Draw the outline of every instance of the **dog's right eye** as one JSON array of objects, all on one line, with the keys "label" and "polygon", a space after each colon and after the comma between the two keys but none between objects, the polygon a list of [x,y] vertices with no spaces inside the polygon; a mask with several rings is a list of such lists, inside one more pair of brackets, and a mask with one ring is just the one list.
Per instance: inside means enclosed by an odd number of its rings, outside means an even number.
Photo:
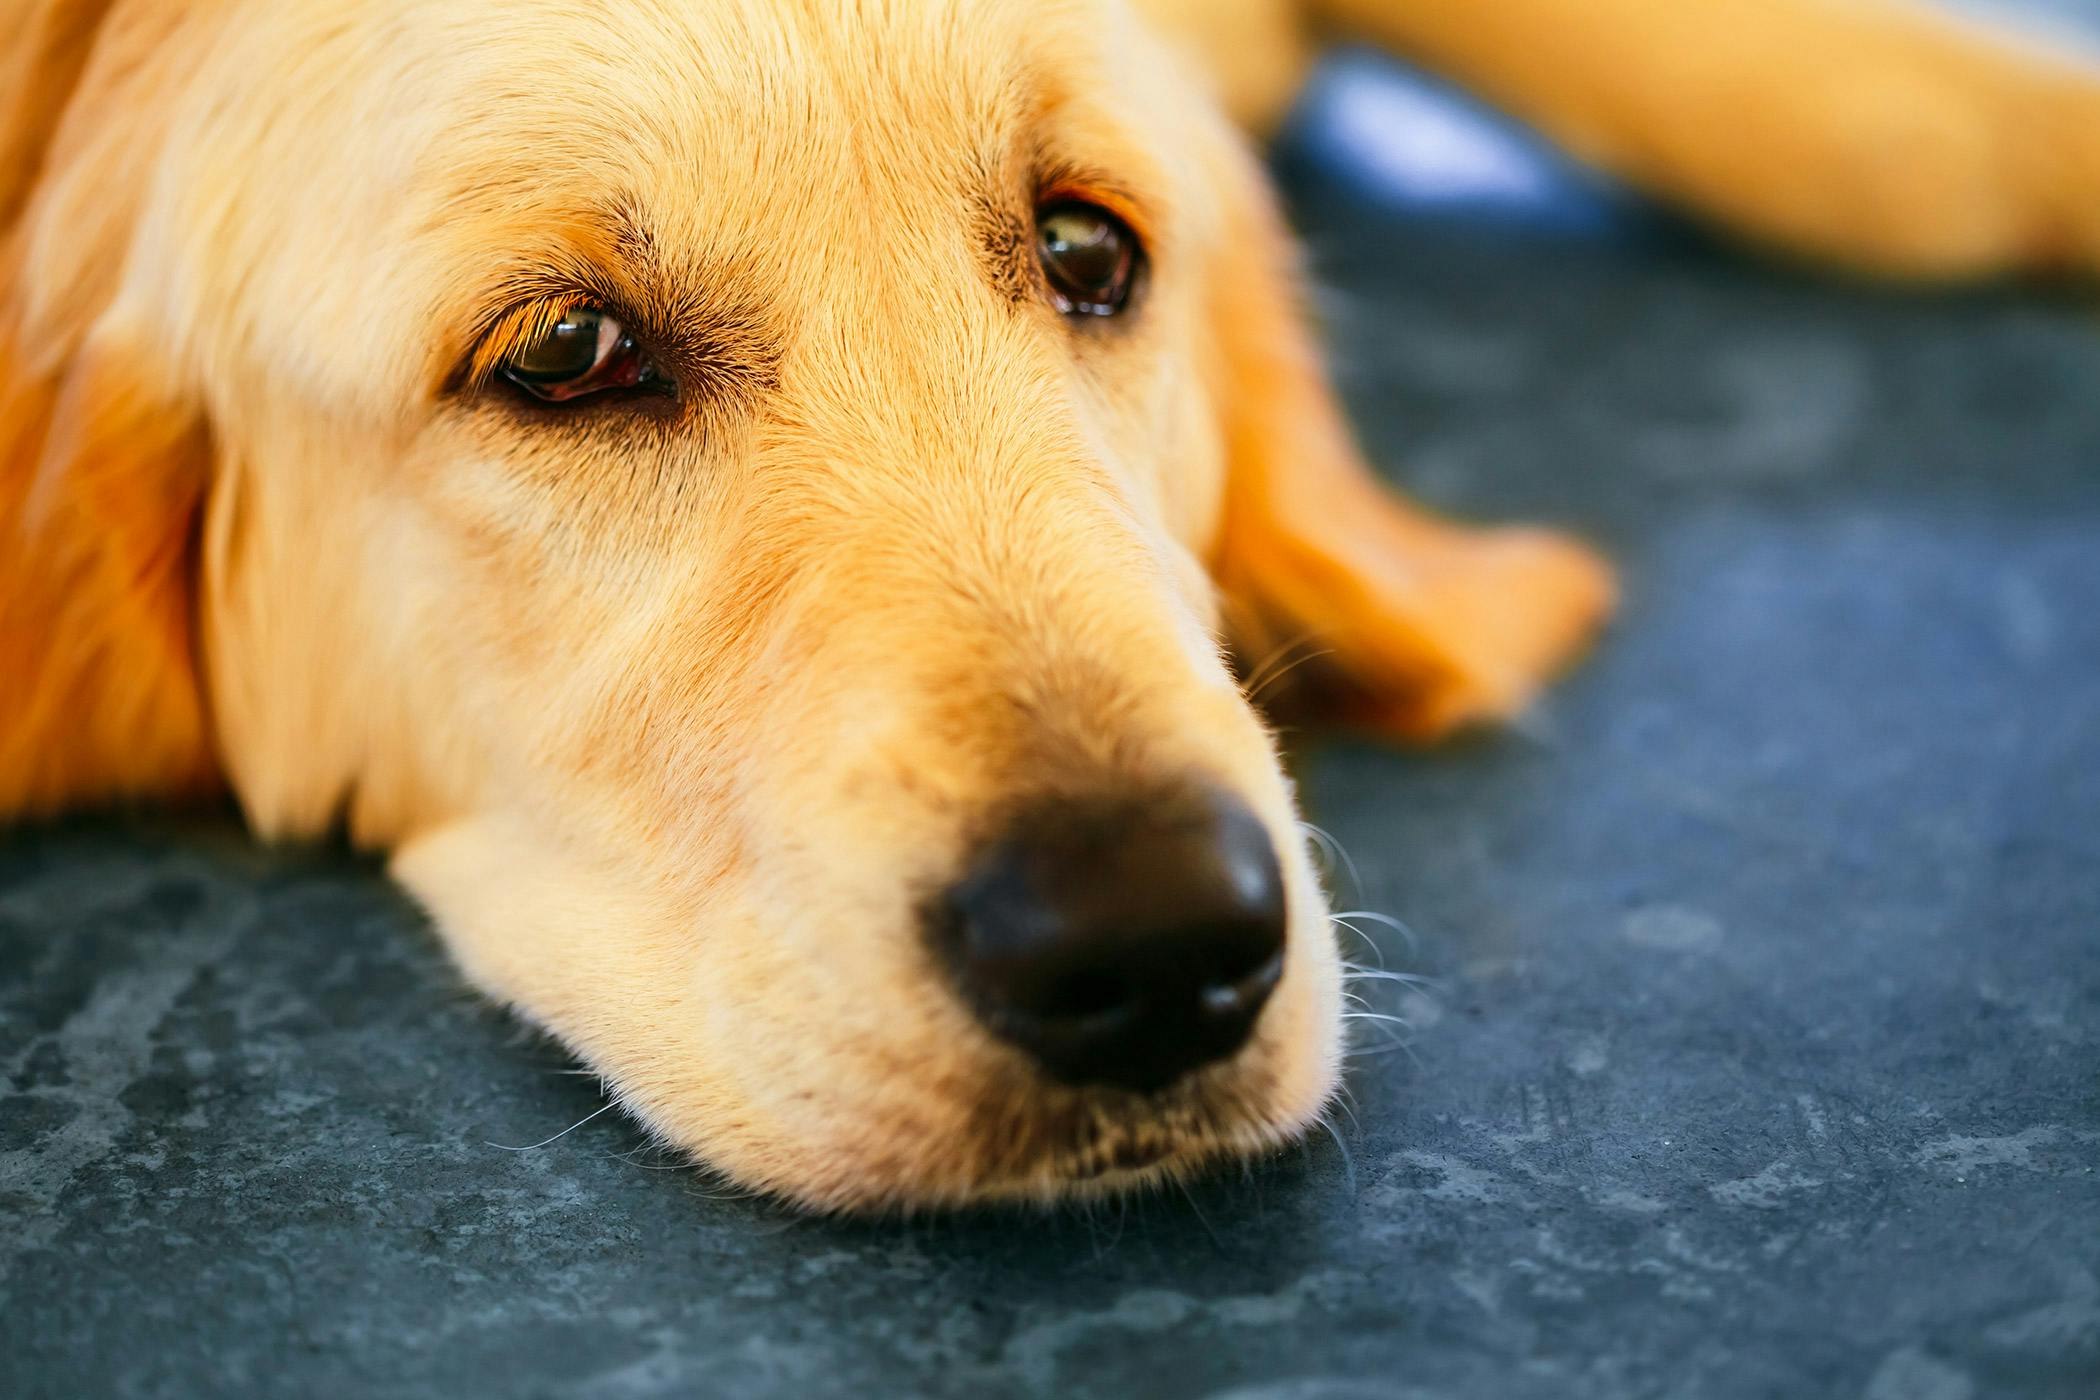
[{"label": "dog's right eye", "polygon": [[618,320],[601,309],[585,307],[570,311],[530,343],[498,364],[498,372],[534,397],[550,402],[565,402],[603,391],[647,385],[660,380],[660,372]]},{"label": "dog's right eye", "polygon": [[1115,317],[1126,310],[1143,265],[1142,248],[1136,235],[1122,219],[1102,207],[1079,200],[1061,200],[1038,211],[1038,253],[1052,303],[1068,317]]}]

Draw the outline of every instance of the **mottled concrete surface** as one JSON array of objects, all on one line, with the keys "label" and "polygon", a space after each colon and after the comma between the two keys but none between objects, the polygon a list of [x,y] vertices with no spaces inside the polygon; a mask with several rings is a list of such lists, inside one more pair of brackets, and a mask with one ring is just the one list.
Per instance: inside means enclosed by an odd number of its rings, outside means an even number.
[{"label": "mottled concrete surface", "polygon": [[666,1168],[614,1114],[524,1152],[601,1104],[593,1083],[461,992],[416,913],[371,867],[335,853],[261,853],[224,821],[82,822],[0,843],[0,1392],[10,1396],[1121,1396],[1309,1400],[1698,1396],[1949,1400],[2100,1395],[2100,324],[2070,306],[2011,294],[1930,302],[1876,297],[1729,264],[1465,253],[1362,227],[1306,205],[1336,298],[1336,334],[1370,442],[1417,492],[1454,509],[1565,520],[1602,538],[1628,571],[1624,624],[1529,731],[1425,756],[1330,744],[1302,758],[1308,810],[1354,857],[1341,899],[1406,919],[1416,944],[1366,924],[1388,963],[1435,979],[1383,1005],[1414,1022],[1410,1052],[1366,1055],[1352,1069],[1353,1123],[1250,1174],[1088,1218],[1001,1217],[868,1227],[804,1220]]}]

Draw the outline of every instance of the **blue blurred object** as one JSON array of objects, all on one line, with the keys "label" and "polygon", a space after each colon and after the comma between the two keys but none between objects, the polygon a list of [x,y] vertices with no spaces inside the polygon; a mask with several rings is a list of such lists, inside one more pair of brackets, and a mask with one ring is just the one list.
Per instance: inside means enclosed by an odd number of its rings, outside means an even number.
[{"label": "blue blurred object", "polygon": [[1352,195],[1419,222],[1530,240],[1647,247],[1683,237],[1684,227],[1656,204],[1568,157],[1536,131],[1449,83],[1370,49],[1343,48],[1319,66],[1277,138],[1276,157],[1288,173],[1344,188]]}]

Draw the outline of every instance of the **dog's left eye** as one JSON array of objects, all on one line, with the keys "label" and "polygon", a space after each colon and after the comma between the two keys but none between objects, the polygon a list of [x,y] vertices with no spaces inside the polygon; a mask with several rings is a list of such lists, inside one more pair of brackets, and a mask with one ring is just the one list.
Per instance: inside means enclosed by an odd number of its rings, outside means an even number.
[{"label": "dog's left eye", "polygon": [[602,310],[585,307],[567,313],[536,340],[500,363],[499,373],[535,397],[550,402],[564,402],[607,390],[636,387],[654,382],[660,377],[657,367],[637,345],[620,321]]},{"label": "dog's left eye", "polygon": [[1126,310],[1142,264],[1142,250],[1137,236],[1124,221],[1104,208],[1079,201],[1062,201],[1045,207],[1037,213],[1038,253],[1053,304],[1066,315],[1110,317]]}]

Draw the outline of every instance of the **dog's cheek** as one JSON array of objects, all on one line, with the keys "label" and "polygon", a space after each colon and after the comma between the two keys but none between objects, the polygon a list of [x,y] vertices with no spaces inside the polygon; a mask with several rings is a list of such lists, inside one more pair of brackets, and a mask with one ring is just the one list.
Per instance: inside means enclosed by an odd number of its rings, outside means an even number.
[{"label": "dog's cheek", "polygon": [[397,847],[390,872],[427,909],[458,968],[476,988],[558,1035],[593,1020],[592,989],[608,981],[641,980],[652,970],[640,965],[634,948],[618,931],[637,927],[644,914],[639,900],[621,898],[616,887],[556,873],[573,864],[522,823],[491,815],[460,820],[417,834]]},{"label": "dog's cheek", "polygon": [[519,818],[486,814],[423,832],[397,848],[391,872],[427,908],[458,968],[473,986],[554,1037],[607,1080],[612,1094],[648,1131],[738,1182],[819,1208],[870,1204],[923,1192],[959,1166],[957,1065],[925,1052],[943,1039],[900,1041],[891,1022],[926,1011],[898,987],[869,986],[843,1001],[823,965],[780,957],[766,924],[728,909],[697,909],[631,870],[613,870],[553,841]]}]

